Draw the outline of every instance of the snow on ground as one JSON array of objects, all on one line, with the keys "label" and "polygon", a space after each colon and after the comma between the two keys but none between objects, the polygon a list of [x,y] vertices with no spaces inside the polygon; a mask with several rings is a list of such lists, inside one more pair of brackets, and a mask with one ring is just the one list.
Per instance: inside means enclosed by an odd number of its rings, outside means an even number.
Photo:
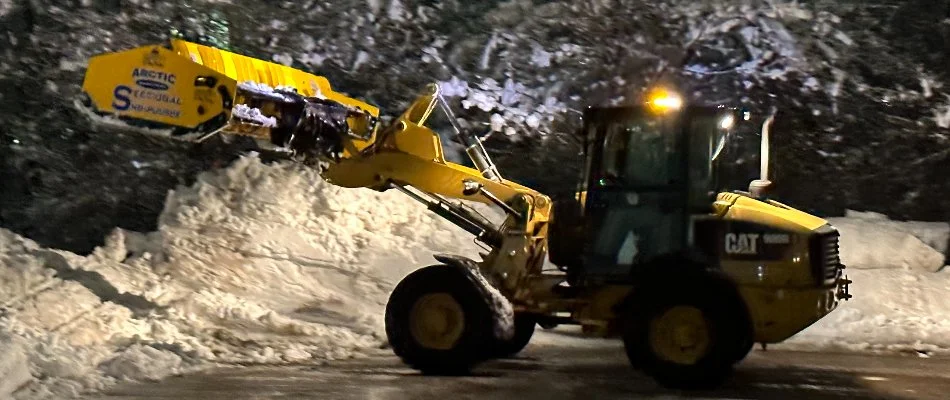
[{"label": "snow on ground", "polygon": [[839,307],[826,317],[782,344],[774,347],[797,350],[908,351],[950,353],[950,276],[949,272],[933,273],[899,269],[849,269],[848,275],[854,282],[850,287],[854,297],[849,301],[840,303]]},{"label": "snow on ground", "polygon": [[[219,364],[314,363],[361,355],[364,350],[384,346],[382,311],[393,284],[417,267],[434,263],[432,253],[453,252],[474,257],[479,250],[470,236],[399,193],[340,188],[325,183],[314,170],[292,164],[263,165],[256,157],[244,157],[225,169],[204,173],[196,184],[170,192],[156,232],[142,233],[117,230],[89,257],[45,248],[0,228],[0,398],[67,398],[126,379],[149,380]],[[936,254],[945,251],[950,229],[946,224],[902,223],[871,214],[856,213],[831,221],[842,230],[842,257],[849,268],[854,299],[783,345],[788,348],[869,350],[882,349],[950,350],[950,272],[938,271]],[[550,335],[538,335],[537,344],[558,344]]]},{"label": "snow on ground", "polygon": [[309,363],[360,355],[361,350],[384,345],[382,310],[392,286],[415,267],[436,263],[431,253],[449,251],[474,256],[477,249],[469,236],[398,193],[332,187],[321,180],[315,171],[294,165],[264,165],[255,157],[244,157],[226,169],[204,174],[195,185],[169,193],[157,232],[146,234],[116,230],[103,246],[87,257],[41,247],[8,231],[0,230],[0,372],[0,399],[19,387],[15,398],[65,398],[125,379],[152,379],[216,363]]}]

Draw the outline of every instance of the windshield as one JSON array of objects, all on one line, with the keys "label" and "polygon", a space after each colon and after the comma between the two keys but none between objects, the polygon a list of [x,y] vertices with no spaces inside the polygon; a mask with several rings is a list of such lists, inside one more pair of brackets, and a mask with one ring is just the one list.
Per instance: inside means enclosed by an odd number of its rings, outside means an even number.
[{"label": "windshield", "polygon": [[658,118],[648,117],[621,121],[615,121],[606,125],[604,131],[602,170],[602,184],[614,183],[629,186],[647,186],[664,185],[678,177],[682,172],[678,158],[679,154],[680,135],[675,134],[676,121],[668,118]]},{"label": "windshield", "polygon": [[729,155],[729,143],[736,116],[731,111],[711,109],[696,109],[680,116],[654,114],[641,109],[607,110],[599,115],[592,115],[585,129],[589,138],[600,138],[589,142],[589,154],[600,153],[600,156],[588,161],[587,169],[593,185],[603,187],[625,187],[635,190],[685,184],[691,196],[698,204],[708,201],[708,195],[719,188],[719,167]]},{"label": "windshield", "polygon": [[697,202],[702,202],[707,196],[720,190],[722,170],[729,168],[724,161],[726,151],[735,122],[733,113],[713,113],[694,117],[691,121],[688,133],[691,137],[690,156],[690,181],[693,193]]},{"label": "windshield", "polygon": [[690,134],[697,143],[701,143],[702,150],[705,158],[710,162],[715,162],[721,157],[730,136],[734,122],[734,117],[730,114],[707,116],[702,116],[694,118],[691,124]]}]

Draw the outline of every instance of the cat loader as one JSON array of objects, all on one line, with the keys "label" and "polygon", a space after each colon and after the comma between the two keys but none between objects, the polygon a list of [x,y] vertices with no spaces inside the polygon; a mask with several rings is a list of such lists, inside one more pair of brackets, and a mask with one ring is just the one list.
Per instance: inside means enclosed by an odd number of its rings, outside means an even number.
[{"label": "cat loader", "polygon": [[[587,107],[578,137],[583,144],[583,175],[573,198],[553,200],[549,196],[504,178],[476,135],[461,128],[437,84],[428,85],[406,111],[383,127],[378,121],[379,109],[333,91],[325,79],[300,71],[185,42],[173,41],[170,47],[149,47],[95,57],[83,84],[97,110],[129,119],[165,124],[187,130],[175,137],[198,141],[209,135],[248,137],[318,168],[327,181],[340,187],[399,191],[471,234],[486,249],[477,260],[450,254],[435,254],[435,263],[418,268],[397,283],[385,308],[385,328],[392,350],[407,365],[426,374],[465,374],[486,360],[514,356],[529,343],[536,326],[579,325],[587,335],[622,339],[630,364],[670,388],[709,388],[721,384],[756,343],[780,343],[832,312],[840,301],[851,298],[838,254],[838,231],[825,220],[798,210],[770,197],[767,171],[769,118],[762,126],[762,178],[752,182],[748,191],[721,190],[716,178],[722,151],[738,126],[751,124],[748,113],[731,107],[690,105],[673,91],[657,89],[631,107]],[[472,166],[447,161],[436,125],[445,126],[464,146]],[[498,224],[474,210],[469,201],[497,207],[505,219]],[[546,259],[559,268],[545,269]]]}]

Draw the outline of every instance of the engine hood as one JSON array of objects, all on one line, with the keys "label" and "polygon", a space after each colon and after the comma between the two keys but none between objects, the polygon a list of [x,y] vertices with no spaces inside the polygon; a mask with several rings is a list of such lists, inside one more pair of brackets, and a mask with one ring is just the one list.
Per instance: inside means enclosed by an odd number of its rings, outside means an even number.
[{"label": "engine hood", "polygon": [[793,232],[805,233],[812,232],[828,224],[827,220],[815,216],[788,206],[773,200],[759,200],[744,194],[732,193],[720,193],[717,197],[715,204],[716,213],[723,218],[729,220],[738,220],[765,225]]}]

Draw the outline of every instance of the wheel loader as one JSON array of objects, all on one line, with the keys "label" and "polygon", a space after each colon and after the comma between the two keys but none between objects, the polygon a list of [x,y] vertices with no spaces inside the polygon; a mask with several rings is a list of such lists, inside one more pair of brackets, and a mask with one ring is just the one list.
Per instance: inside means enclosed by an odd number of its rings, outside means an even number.
[{"label": "wheel loader", "polygon": [[[720,154],[738,125],[749,124],[749,114],[736,108],[688,104],[673,91],[658,90],[631,107],[587,107],[577,137],[583,145],[583,173],[574,196],[554,201],[549,196],[504,178],[475,134],[460,127],[438,84],[428,85],[411,106],[386,125],[379,121],[379,108],[332,90],[326,79],[299,70],[189,42],[173,40],[169,43],[101,55],[91,59],[83,86],[87,105],[100,113],[172,128],[172,137],[198,142],[212,136],[250,138],[264,150],[278,152],[317,168],[328,182],[343,187],[399,191],[472,235],[486,250],[475,260],[452,254],[436,254],[432,265],[421,266],[397,283],[385,308],[385,330],[393,352],[407,365],[426,374],[465,374],[486,360],[514,356],[528,344],[537,326],[577,325],[588,335],[621,339],[631,365],[670,388],[708,388],[721,384],[756,343],[780,343],[817,321],[851,297],[838,254],[838,231],[826,221],[771,198],[767,173],[769,119],[762,126],[762,178],[752,182],[748,191],[719,190]],[[433,124],[436,118],[463,144],[472,166],[449,162]],[[505,215],[502,223],[493,222],[471,207],[471,202],[487,204]]]}]

